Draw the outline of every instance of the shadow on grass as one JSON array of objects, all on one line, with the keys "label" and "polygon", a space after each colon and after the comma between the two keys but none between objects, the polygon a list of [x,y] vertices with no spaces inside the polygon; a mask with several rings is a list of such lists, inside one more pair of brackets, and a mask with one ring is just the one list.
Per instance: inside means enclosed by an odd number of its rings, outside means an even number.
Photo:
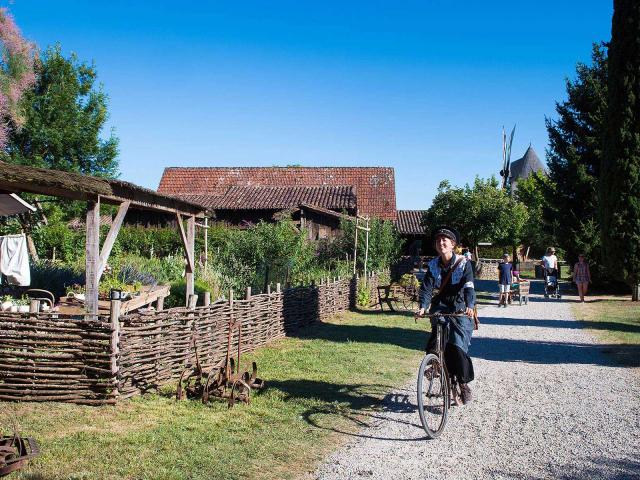
[{"label": "shadow on grass", "polygon": [[[323,323],[314,325],[299,331],[296,337],[303,339],[320,339],[333,342],[347,342],[389,344],[412,350],[422,350],[425,346],[428,333],[424,330],[413,329],[398,327],[386,327],[371,325],[352,325]],[[408,320],[413,323],[412,315]]]},{"label": "shadow on grass", "polygon": [[[541,364],[592,364],[606,366],[616,366],[635,367],[640,365],[640,346],[624,344],[596,344],[561,342],[551,342],[497,338],[490,338],[473,335],[469,354],[473,357],[495,361],[512,362],[525,362]],[[424,348],[428,333],[417,330],[399,327],[385,327],[365,325],[321,324],[306,329],[298,334],[298,338],[319,339],[334,342],[351,342],[389,344],[408,349],[420,350]],[[548,326],[559,328],[581,328],[578,321],[505,319],[498,317],[482,317],[481,322],[485,324],[512,325],[522,321],[521,325]]]},{"label": "shadow on grass", "polygon": [[[417,415],[417,408],[408,398],[415,396],[415,392],[397,392],[393,394],[388,393],[393,387],[389,385],[373,384],[343,384],[301,379],[274,381],[268,383],[268,389],[277,389],[285,394],[285,401],[302,399],[319,401],[327,405],[310,408],[302,414],[303,419],[313,427],[355,437],[370,438],[392,441],[416,441],[426,439]],[[416,428],[416,437],[375,436],[375,433],[368,434],[362,429],[371,427],[381,422],[391,422],[389,421],[410,425]],[[390,417],[388,413],[405,413],[409,415],[406,420]],[[336,416],[341,418],[342,422],[335,422]]]}]

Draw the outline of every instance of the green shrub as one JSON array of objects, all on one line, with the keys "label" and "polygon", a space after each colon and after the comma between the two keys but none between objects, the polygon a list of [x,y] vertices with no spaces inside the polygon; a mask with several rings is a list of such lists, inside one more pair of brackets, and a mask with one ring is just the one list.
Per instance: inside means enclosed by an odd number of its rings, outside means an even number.
[{"label": "green shrub", "polygon": [[[186,279],[182,279],[171,283],[170,296],[166,298],[164,304],[165,308],[181,307],[186,305],[186,299],[185,295],[186,291]],[[194,283],[194,292],[198,297],[198,304],[201,304],[205,292],[209,291],[209,285],[204,281],[200,279],[196,279]]]},{"label": "green shrub", "polygon": [[44,259],[53,259],[55,254],[55,259],[70,263],[79,257],[84,257],[85,245],[85,236],[84,231],[77,231],[70,228],[65,224],[57,222],[46,225],[41,225],[34,229],[32,235],[39,256]]},{"label": "green shrub", "polygon": [[30,288],[42,289],[50,291],[58,298],[66,294],[67,289],[75,284],[85,284],[85,278],[84,269],[80,270],[58,263],[44,261],[35,262],[31,264],[31,283]]},{"label": "green shrub", "polygon": [[369,308],[371,299],[370,296],[370,289],[368,284],[363,278],[357,283],[356,299],[356,303],[358,307],[365,308]]},{"label": "green shrub", "polygon": [[121,228],[117,238],[118,250],[124,253],[133,254],[149,258],[180,255],[183,251],[183,246],[177,228],[160,227],[126,226]]}]

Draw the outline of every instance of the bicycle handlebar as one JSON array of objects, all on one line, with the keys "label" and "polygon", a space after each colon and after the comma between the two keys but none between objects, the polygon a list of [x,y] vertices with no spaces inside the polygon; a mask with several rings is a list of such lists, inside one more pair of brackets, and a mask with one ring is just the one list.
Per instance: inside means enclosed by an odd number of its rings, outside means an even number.
[{"label": "bicycle handlebar", "polygon": [[462,313],[446,313],[442,312],[434,313],[427,313],[420,315],[416,312],[414,315],[414,318],[427,318],[439,316],[465,317],[469,315]]}]

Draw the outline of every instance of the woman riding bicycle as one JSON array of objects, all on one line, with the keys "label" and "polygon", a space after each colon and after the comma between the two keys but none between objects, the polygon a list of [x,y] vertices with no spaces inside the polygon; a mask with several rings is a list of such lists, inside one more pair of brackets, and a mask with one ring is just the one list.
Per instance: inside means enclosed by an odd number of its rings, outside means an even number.
[{"label": "woman riding bicycle", "polygon": [[[472,333],[474,328],[473,311],[476,300],[472,263],[463,256],[454,254],[454,249],[460,239],[457,231],[449,227],[439,227],[432,233],[432,240],[439,256],[430,261],[419,291],[420,309],[417,315],[423,316],[428,309],[432,313],[442,313],[447,325],[448,339],[445,351],[445,364],[450,375],[456,377],[460,385],[462,403],[467,404],[472,401],[472,394],[468,384],[474,379],[473,365],[468,353]],[[427,352],[436,350],[436,337],[432,333],[427,344]],[[431,317],[432,332],[435,332],[438,317]],[[455,313],[461,313],[466,316],[446,316]],[[439,289],[437,294],[433,296],[433,289]],[[441,288],[444,280],[445,286]]]}]

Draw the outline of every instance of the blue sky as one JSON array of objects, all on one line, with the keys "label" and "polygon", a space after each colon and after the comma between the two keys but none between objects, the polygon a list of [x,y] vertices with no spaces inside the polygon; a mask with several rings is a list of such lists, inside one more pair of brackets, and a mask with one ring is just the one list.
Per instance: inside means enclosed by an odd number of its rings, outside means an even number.
[{"label": "blue sky", "polygon": [[120,140],[120,178],[155,189],[165,166],[264,166],[296,164],[307,166],[391,166],[395,168],[398,209],[427,209],[442,178],[459,185],[498,172],[501,160],[501,129],[517,123],[513,159],[522,156],[530,141],[542,159],[548,142],[543,118],[554,115],[554,102],[565,97],[565,78],[573,76],[576,61],[588,62],[592,42],[610,39],[611,0],[584,1],[490,2],[440,0],[409,2],[357,1],[182,2],[64,1],[15,0],[9,6],[25,36],[43,48],[59,41],[66,53],[75,51],[82,60],[95,61],[101,81],[110,98],[110,122]]}]

